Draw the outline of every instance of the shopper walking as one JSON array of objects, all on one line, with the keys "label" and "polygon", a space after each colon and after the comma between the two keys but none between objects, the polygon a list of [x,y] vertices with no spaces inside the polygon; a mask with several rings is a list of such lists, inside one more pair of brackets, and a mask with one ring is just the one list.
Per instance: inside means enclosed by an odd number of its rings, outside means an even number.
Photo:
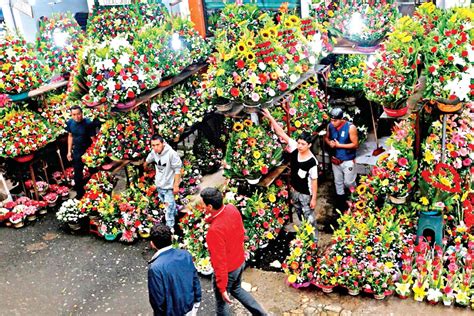
[{"label": "shopper walking", "polygon": [[301,221],[303,217],[315,228],[315,234],[317,237],[317,227],[315,210],[317,201],[317,193],[318,163],[310,149],[311,148],[312,138],[310,134],[306,132],[301,133],[296,140],[287,135],[283,129],[279,124],[272,116],[268,110],[266,108],[262,112],[265,117],[268,118],[276,134],[288,145],[286,149],[290,152],[291,186],[291,203]]},{"label": "shopper walking", "polygon": [[97,120],[92,121],[88,118],[84,118],[82,108],[79,106],[74,106],[70,108],[71,115],[71,119],[68,120],[66,124],[66,130],[68,133],[68,143],[67,160],[72,161],[74,172],[74,188],[77,194],[75,199],[80,199],[84,194],[84,179],[83,175],[84,165],[82,161],[82,156],[86,151],[88,147],[92,144],[92,137],[96,136],[96,131],[100,124]]},{"label": "shopper walking", "polygon": [[181,172],[182,162],[177,152],[170,147],[160,135],[154,134],[151,139],[151,144],[152,150],[148,155],[144,164],[144,168],[147,169],[149,163],[155,163],[155,168],[156,172],[155,179],[155,183],[160,200],[166,205],[165,210],[165,215],[166,225],[174,230],[175,219],[177,212],[176,204],[174,196],[179,193],[179,187],[181,179]]},{"label": "shopper walking", "polygon": [[359,145],[357,127],[343,118],[345,112],[340,108],[334,108],[329,112],[331,120],[327,128],[327,132],[324,137],[325,143],[332,149],[331,156],[332,168],[334,177],[334,181],[337,195],[336,200],[335,207],[341,211],[345,211],[347,207],[347,195],[345,190],[351,187],[355,187],[357,174],[355,168],[356,151]]},{"label": "shopper walking", "polygon": [[201,288],[199,278],[191,256],[189,252],[185,250],[177,249],[172,249],[172,234],[170,228],[162,224],[156,224],[151,231],[151,247],[157,251],[149,263],[148,278],[149,300],[155,315],[179,316],[186,315],[188,316],[196,314],[201,301]]},{"label": "shopper walking", "polygon": [[229,306],[231,302],[229,295],[230,294],[240,302],[254,315],[265,315],[267,314],[254,298],[241,287],[242,274],[245,266],[244,243],[244,229],[241,215],[235,206],[231,204],[224,205],[222,193],[215,188],[209,187],[202,190],[200,195],[207,212],[210,216],[207,220],[210,224],[206,238],[210,255],[211,263],[214,270],[213,284],[216,301],[216,309],[217,315],[230,315]]}]

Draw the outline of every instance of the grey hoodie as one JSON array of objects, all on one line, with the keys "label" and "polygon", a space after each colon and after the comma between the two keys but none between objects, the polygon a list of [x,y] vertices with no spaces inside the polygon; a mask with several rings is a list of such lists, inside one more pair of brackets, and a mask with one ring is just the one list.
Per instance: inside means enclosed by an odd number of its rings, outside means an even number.
[{"label": "grey hoodie", "polygon": [[181,173],[182,162],[177,152],[172,149],[168,144],[164,144],[163,151],[159,154],[155,153],[153,150],[149,153],[145,162],[150,163],[155,162],[155,168],[156,172],[155,181],[155,185],[160,189],[172,189],[174,182],[174,176]]}]

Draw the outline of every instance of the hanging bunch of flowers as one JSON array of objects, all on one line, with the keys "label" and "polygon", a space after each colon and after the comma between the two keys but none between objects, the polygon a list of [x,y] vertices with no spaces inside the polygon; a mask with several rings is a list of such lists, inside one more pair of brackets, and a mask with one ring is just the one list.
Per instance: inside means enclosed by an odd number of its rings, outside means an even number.
[{"label": "hanging bunch of flowers", "polygon": [[270,136],[266,130],[262,126],[253,124],[252,121],[247,119],[242,122],[235,122],[233,128],[227,147],[225,159],[225,168],[224,175],[227,177],[233,177],[251,179],[257,179],[263,175],[267,174],[271,169],[279,164],[281,160],[283,150],[274,136]]},{"label": "hanging bunch of flowers", "polygon": [[134,37],[140,25],[138,14],[127,6],[114,6],[112,7],[103,7],[95,8],[89,15],[86,32],[89,38],[91,38],[98,43],[109,40],[118,36],[126,38],[129,42],[133,42]]},{"label": "hanging bunch of flowers", "polygon": [[367,59],[365,55],[359,55],[350,54],[348,55],[337,55],[336,61],[334,65],[334,69],[332,69],[329,77],[328,84],[329,87],[340,89],[353,92],[362,90],[364,82],[363,79],[364,70],[366,69],[366,61]]},{"label": "hanging bunch of flowers", "polygon": [[194,84],[198,84],[193,80],[188,80],[182,84],[180,84],[165,92],[158,98],[154,99],[151,106],[152,117],[156,132],[169,140],[177,141],[183,132],[195,124],[201,122],[205,114],[211,111],[211,107],[209,103],[201,101],[198,96],[198,92]]},{"label": "hanging bunch of flowers", "polygon": [[279,107],[275,107],[271,109],[273,116],[285,127],[287,126],[286,121],[286,117],[289,116],[290,122],[290,129],[289,134],[294,138],[295,138],[304,131],[314,134],[318,132],[327,122],[329,118],[327,111],[326,99],[323,91],[318,88],[317,78],[312,76],[309,80],[299,86],[292,94],[292,98],[288,105],[284,103]]},{"label": "hanging bunch of flowers", "polygon": [[138,95],[149,89],[156,87],[160,79],[160,72],[150,67],[141,61],[138,53],[123,37],[117,37],[109,41],[105,41],[101,43],[87,48],[82,57],[84,60],[84,68],[86,85],[89,92],[82,98],[87,104],[94,106],[107,101],[114,106],[119,108],[130,102],[134,102]]},{"label": "hanging bunch of flowers", "polygon": [[31,46],[23,38],[7,33],[4,37],[0,38],[0,94],[14,95],[27,92],[40,86],[45,81],[41,78],[48,78],[48,69],[41,64],[34,52]]},{"label": "hanging bunch of flowers", "polygon": [[297,288],[309,286],[315,280],[317,261],[317,245],[315,241],[314,227],[310,224],[304,221],[299,228],[295,224],[294,226],[296,233],[295,239],[290,242],[290,253],[282,265],[283,270],[287,277],[287,282],[292,286]]},{"label": "hanging bunch of flowers", "polygon": [[54,140],[49,124],[39,115],[27,110],[23,110],[11,109],[0,118],[0,157],[11,158],[30,154],[40,149],[53,140]]},{"label": "hanging bunch of flowers", "polygon": [[61,75],[70,73],[75,66],[77,61],[77,51],[83,46],[85,39],[83,32],[71,13],[54,13],[50,18],[46,17],[40,20],[39,31],[36,43],[36,47],[50,69],[53,75]]}]

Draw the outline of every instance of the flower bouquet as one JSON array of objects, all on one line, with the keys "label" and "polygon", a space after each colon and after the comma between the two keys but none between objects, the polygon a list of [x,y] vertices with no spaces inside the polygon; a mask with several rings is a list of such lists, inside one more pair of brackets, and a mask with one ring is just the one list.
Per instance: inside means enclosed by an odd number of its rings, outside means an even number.
[{"label": "flower bouquet", "polygon": [[180,39],[183,43],[189,50],[192,63],[197,63],[205,59],[211,54],[212,48],[209,42],[201,36],[199,34],[196,30],[193,22],[186,18],[182,18],[178,16],[171,19],[172,27],[173,31],[178,33]]},{"label": "flower bouquet", "polygon": [[101,154],[103,145],[104,144],[108,144],[108,156],[115,160],[138,160],[144,157],[150,149],[149,146],[151,136],[148,121],[143,118],[140,112],[133,112],[126,116],[118,116],[111,119],[102,124],[98,139],[94,146],[94,150],[98,149]]},{"label": "flower bouquet", "polygon": [[166,6],[162,3],[158,3],[154,0],[140,0],[137,4],[137,9],[140,16],[141,20],[144,25],[149,25],[158,26],[163,24],[167,15],[169,14]]},{"label": "flower bouquet", "polygon": [[61,75],[70,73],[75,66],[77,61],[77,51],[83,46],[85,39],[83,32],[71,13],[53,13],[52,18],[44,17],[40,19],[39,32],[36,43],[38,51],[49,67],[53,75]]},{"label": "flower bouquet", "polygon": [[63,202],[59,210],[56,214],[56,218],[60,221],[66,223],[73,223],[77,224],[80,219],[85,217],[88,215],[87,214],[84,210],[79,207],[79,201],[75,199],[68,199],[67,201]]},{"label": "flower bouquet", "polygon": [[126,195],[122,194],[120,197],[121,199],[118,205],[120,212],[120,217],[118,220],[121,230],[121,236],[120,241],[124,242],[129,243],[133,242],[138,236],[138,228],[141,224],[139,217],[139,212],[134,205],[135,204],[133,200],[128,201]]},{"label": "flower bouquet", "polygon": [[86,191],[85,195],[81,199],[78,206],[82,213],[88,214],[89,216],[93,216],[97,215],[99,211],[110,199],[108,199],[106,194],[102,192],[97,188],[92,188],[88,191]]},{"label": "flower bouquet", "polygon": [[92,168],[96,168],[100,167],[105,163],[108,153],[109,148],[106,144],[108,139],[101,134],[97,134],[99,135],[94,139],[92,144],[86,151],[81,158],[83,162],[87,167]]},{"label": "flower bouquet", "polygon": [[115,107],[122,108],[127,108],[134,105],[135,99],[143,92],[149,89],[156,87],[160,79],[160,72],[151,68],[140,60],[138,52],[123,37],[117,37],[109,41],[106,41],[87,48],[83,55],[86,86],[88,87],[89,91],[83,98],[87,105],[96,105],[108,101]]},{"label": "flower bouquet", "polygon": [[182,133],[187,129],[191,127],[195,124],[201,122],[205,114],[211,111],[210,105],[206,102],[201,102],[198,96],[198,92],[190,80],[178,85],[171,90],[167,91],[157,98],[152,102],[151,109],[155,131],[167,139],[173,141],[178,141]]},{"label": "flower bouquet", "polygon": [[39,115],[27,110],[20,110],[12,109],[3,115],[0,119],[0,157],[9,158],[20,156],[28,155],[40,149],[53,140],[54,140],[48,125]]},{"label": "flower bouquet", "polygon": [[182,243],[180,246],[189,251],[191,254],[197,270],[205,275],[213,273],[213,270],[209,258],[209,254],[205,238],[209,225],[206,221],[206,216],[204,208],[200,205],[191,205],[189,210],[180,220],[180,227],[183,231],[183,236]]},{"label": "flower bouquet", "polygon": [[188,47],[182,43],[178,33],[173,33],[171,22],[168,21],[159,27],[151,27],[143,29],[137,36],[134,45],[138,52],[143,63],[149,64],[150,68],[158,70],[162,72],[162,77],[167,78],[175,76],[180,73],[193,62],[192,57],[192,53]]},{"label": "flower bouquet", "polygon": [[10,223],[16,228],[20,228],[24,226],[24,220],[26,219],[27,215],[26,210],[27,212],[28,206],[20,204],[15,206],[14,206],[12,210],[10,212],[9,218],[8,218]]},{"label": "flower bouquet", "polygon": [[96,173],[92,175],[92,176],[87,183],[84,190],[88,191],[94,189],[98,190],[105,193],[111,193],[114,187],[114,183],[116,182],[115,176],[108,172],[104,171],[100,171]]},{"label": "flower bouquet", "polygon": [[55,139],[65,133],[66,133],[65,128],[68,115],[65,102],[64,101],[66,97],[65,92],[60,94],[51,94],[46,97],[45,101],[47,104],[47,106],[43,108],[39,108],[38,111],[44,119],[48,121],[52,134]]},{"label": "flower bouquet", "polygon": [[236,122],[233,127],[233,131],[230,136],[226,151],[225,162],[226,163],[224,173],[225,177],[233,177],[244,178],[253,180],[258,179],[263,175],[267,174],[271,169],[279,164],[281,159],[283,150],[274,136],[270,136],[262,126],[254,125],[251,120],[246,119],[242,122]]},{"label": "flower bouquet", "polygon": [[[426,37],[423,42],[423,48],[425,68],[424,72],[427,82],[424,96],[428,99],[436,101],[441,104],[437,106],[442,110],[460,102],[466,102],[471,100],[474,93],[472,86],[472,82],[474,79],[474,70],[472,56],[472,41],[474,37],[474,30],[472,27],[474,16],[472,10],[466,9],[458,8],[446,11],[437,21],[436,26]],[[445,109],[448,112],[455,111],[460,108],[456,106],[454,110]],[[445,104],[449,106],[442,106]]]},{"label": "flower bouquet", "polygon": [[290,242],[290,254],[286,257],[285,261],[282,265],[283,270],[287,277],[288,284],[296,288],[309,286],[315,280],[317,261],[317,245],[315,241],[314,227],[310,224],[304,221],[299,228],[295,225],[294,226],[296,233],[295,239]]},{"label": "flower bouquet", "polygon": [[[375,55],[375,62],[367,67],[364,77],[365,82],[364,91],[367,98],[371,101],[378,103],[388,110],[386,114],[401,116],[406,113],[407,106],[406,101],[412,94],[418,78],[416,70],[417,66],[416,61],[412,61],[406,55],[397,53],[390,53],[386,51],[381,51]],[[390,110],[398,110],[406,108],[404,112],[392,114]]]},{"label": "flower bouquet", "polygon": [[118,221],[121,217],[121,213],[119,205],[121,199],[120,195],[114,195],[111,197],[105,194],[103,198],[97,202],[97,210],[99,214],[99,233],[104,236],[105,240],[111,241],[115,240],[120,232],[121,227],[121,223]]},{"label": "flower bouquet", "polygon": [[365,55],[356,55],[351,54],[347,55],[337,55],[337,58],[329,77],[328,84],[329,87],[353,92],[357,91],[361,91],[363,88],[363,75],[366,68],[366,61],[367,59]]},{"label": "flower bouquet", "polygon": [[8,32],[4,37],[0,39],[0,94],[8,94],[13,99],[24,99],[23,94],[40,86],[43,82],[43,78],[47,76],[47,71],[39,61],[31,46],[22,38],[14,36]]},{"label": "flower bouquet", "polygon": [[98,43],[120,36],[127,38],[128,42],[133,42],[135,34],[139,27],[139,17],[135,11],[126,6],[112,6],[114,7],[106,8],[102,7],[96,8],[90,13],[88,20],[86,32],[88,36]]},{"label": "flower bouquet", "polygon": [[304,131],[308,132],[315,135],[323,126],[328,121],[329,117],[326,112],[325,96],[323,91],[320,90],[315,82],[317,77],[312,77],[309,81],[313,83],[305,83],[293,92],[293,96],[288,105],[284,104],[279,107],[272,108],[272,114],[277,120],[281,124],[286,127],[286,118],[289,117],[290,121],[290,129],[289,134],[294,138],[295,138]]},{"label": "flower bouquet", "polygon": [[330,247],[324,255],[318,258],[317,266],[317,270],[315,284],[320,288],[326,293],[331,293],[334,287],[338,285],[339,276],[341,272],[340,261],[342,258],[337,256],[332,253]]}]

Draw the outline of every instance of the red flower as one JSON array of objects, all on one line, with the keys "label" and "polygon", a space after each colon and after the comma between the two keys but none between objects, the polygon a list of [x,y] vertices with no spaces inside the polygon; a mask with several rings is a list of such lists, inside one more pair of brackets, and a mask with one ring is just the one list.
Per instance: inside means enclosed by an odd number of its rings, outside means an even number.
[{"label": "red flower", "polygon": [[240,69],[244,68],[245,66],[245,62],[243,60],[239,60],[236,62],[236,66]]},{"label": "red flower", "polygon": [[127,98],[132,99],[136,98],[135,97],[135,93],[132,91],[128,91],[127,94]]},{"label": "red flower", "polygon": [[431,48],[431,52],[434,53],[436,53],[437,49],[438,48],[434,46],[434,47]]},{"label": "red flower", "polygon": [[428,70],[429,70],[430,73],[434,73],[436,70],[437,69],[433,66],[430,66]]},{"label": "red flower", "polygon": [[188,113],[189,109],[187,106],[183,106],[181,110],[183,114],[184,114]]},{"label": "red flower", "polygon": [[278,89],[281,91],[286,91],[288,89],[288,85],[284,82],[282,82],[282,81],[278,83]]},{"label": "red flower", "polygon": [[230,92],[233,97],[237,97],[240,93],[239,89],[234,87],[230,89]]}]

